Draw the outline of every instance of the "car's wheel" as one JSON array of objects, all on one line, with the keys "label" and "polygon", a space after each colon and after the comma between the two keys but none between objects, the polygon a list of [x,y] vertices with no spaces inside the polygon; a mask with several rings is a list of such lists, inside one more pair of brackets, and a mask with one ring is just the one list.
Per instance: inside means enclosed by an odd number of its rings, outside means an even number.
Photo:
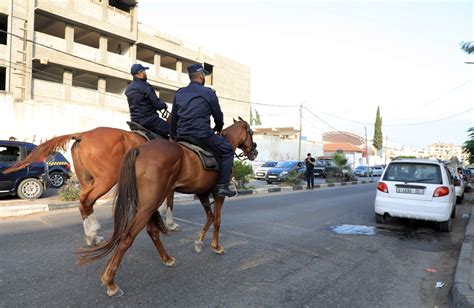
[{"label": "car's wheel", "polygon": [[42,194],[44,189],[43,188],[43,184],[37,179],[33,178],[29,178],[22,181],[19,185],[17,191],[17,195],[22,199],[35,199],[39,198]]},{"label": "car's wheel", "polygon": [[377,213],[375,213],[375,218],[376,222],[381,224],[385,223],[385,216],[383,215],[381,215]]},{"label": "car's wheel", "polygon": [[452,227],[452,221],[450,217],[449,220],[444,222],[439,222],[439,230],[442,232],[450,232]]},{"label": "car's wheel", "polygon": [[462,196],[457,196],[456,199],[456,204],[461,204],[462,202]]},{"label": "car's wheel", "polygon": [[453,206],[453,209],[451,214],[451,218],[455,218],[456,214],[456,206]]},{"label": "car's wheel", "polygon": [[53,172],[48,176],[50,177],[51,185],[55,188],[59,188],[65,184],[66,178],[65,174],[61,172]]},{"label": "car's wheel", "polygon": [[267,180],[267,182],[266,180],[267,184],[272,184],[274,182],[270,181]]}]

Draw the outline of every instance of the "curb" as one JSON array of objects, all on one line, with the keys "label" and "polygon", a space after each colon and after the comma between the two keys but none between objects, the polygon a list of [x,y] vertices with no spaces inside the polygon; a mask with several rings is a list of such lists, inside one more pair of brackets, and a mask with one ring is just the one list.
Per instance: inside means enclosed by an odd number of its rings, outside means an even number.
[{"label": "curb", "polygon": [[454,277],[452,297],[453,303],[453,307],[474,307],[474,267],[472,262],[474,255],[473,249],[474,237],[474,211],[471,205],[471,212],[469,221],[466,227],[465,236],[462,244]]},{"label": "curb", "polygon": [[[70,208],[75,208],[79,206],[79,201],[61,202],[56,201],[51,203],[43,202],[21,205],[14,205],[0,206],[0,218],[19,217],[31,214]],[[244,190],[238,191],[238,195],[259,195],[263,194],[283,192],[302,191],[306,190],[305,185],[297,185],[295,186],[267,187],[262,187],[251,190]],[[340,183],[318,184],[314,186],[314,189],[320,189],[332,187],[346,186],[350,186],[359,184],[374,183],[373,179],[368,181]],[[186,194],[177,194],[174,198],[174,202],[183,202],[197,200],[196,195]],[[108,199],[103,199],[96,202],[99,205],[106,204],[114,200],[110,198]]]}]

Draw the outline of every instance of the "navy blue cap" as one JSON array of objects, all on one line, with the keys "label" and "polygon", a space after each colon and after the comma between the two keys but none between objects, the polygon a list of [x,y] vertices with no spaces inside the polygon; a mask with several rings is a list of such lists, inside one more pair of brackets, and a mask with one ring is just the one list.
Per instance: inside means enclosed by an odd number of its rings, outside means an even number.
[{"label": "navy blue cap", "polygon": [[148,68],[150,67],[145,67],[142,65],[138,63],[139,64],[134,64],[131,66],[131,70],[130,70],[132,75],[134,75],[144,70],[150,69]]},{"label": "navy blue cap", "polygon": [[202,65],[203,64],[197,63],[195,64],[190,64],[187,68],[188,74],[190,75],[197,72],[202,72],[206,75],[208,75],[210,73],[204,69]]}]

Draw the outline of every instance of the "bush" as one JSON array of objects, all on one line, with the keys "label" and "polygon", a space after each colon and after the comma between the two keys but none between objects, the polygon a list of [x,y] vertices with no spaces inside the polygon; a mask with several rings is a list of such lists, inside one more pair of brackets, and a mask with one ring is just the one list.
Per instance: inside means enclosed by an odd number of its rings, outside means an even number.
[{"label": "bush", "polygon": [[65,184],[65,185],[60,188],[58,192],[59,195],[62,201],[76,201],[80,199],[81,188],[76,176],[74,175],[70,177],[70,178]]},{"label": "bush", "polygon": [[304,174],[299,173],[295,170],[291,170],[286,176],[283,181],[285,183],[288,185],[293,186],[299,184],[304,177]]},{"label": "bush", "polygon": [[253,170],[251,165],[246,164],[241,161],[234,161],[233,166],[233,175],[235,179],[237,182],[237,188],[240,189],[245,189],[247,184],[249,183],[252,173],[253,175]]}]

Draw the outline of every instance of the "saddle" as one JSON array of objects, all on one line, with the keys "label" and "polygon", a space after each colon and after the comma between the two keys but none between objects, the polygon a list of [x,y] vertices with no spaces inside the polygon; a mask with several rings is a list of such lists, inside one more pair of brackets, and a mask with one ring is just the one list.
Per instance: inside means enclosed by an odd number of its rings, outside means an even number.
[{"label": "saddle", "polygon": [[214,171],[219,171],[219,164],[215,156],[212,152],[212,150],[203,145],[196,139],[192,137],[186,136],[177,137],[177,143],[181,144],[191,150],[197,154],[201,161],[205,170]]},{"label": "saddle", "polygon": [[127,123],[129,126],[130,130],[134,133],[139,135],[149,141],[156,139],[166,139],[161,136],[145,128],[139,124],[134,122],[128,121]]}]

